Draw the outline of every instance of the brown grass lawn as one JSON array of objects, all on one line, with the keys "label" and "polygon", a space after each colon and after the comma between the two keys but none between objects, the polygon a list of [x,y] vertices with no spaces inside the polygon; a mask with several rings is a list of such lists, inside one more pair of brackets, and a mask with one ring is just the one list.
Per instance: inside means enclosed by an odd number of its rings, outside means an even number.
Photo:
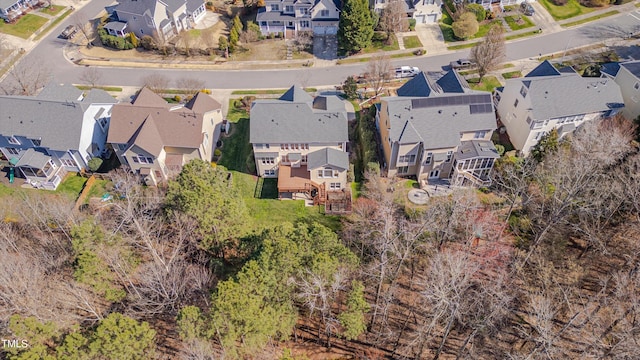
[{"label": "brown grass lawn", "polygon": [[231,55],[231,60],[236,61],[269,60],[282,60],[286,59],[286,50],[285,41],[282,39],[267,39],[265,40],[241,45],[242,49],[237,51]]}]

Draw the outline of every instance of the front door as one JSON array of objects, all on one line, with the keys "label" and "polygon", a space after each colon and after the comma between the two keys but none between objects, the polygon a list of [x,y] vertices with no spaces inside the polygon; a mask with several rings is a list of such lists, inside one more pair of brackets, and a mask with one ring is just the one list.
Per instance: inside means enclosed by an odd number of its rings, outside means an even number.
[{"label": "front door", "polygon": [[440,170],[434,170],[430,171],[429,175],[429,179],[431,179],[438,178],[439,176]]}]

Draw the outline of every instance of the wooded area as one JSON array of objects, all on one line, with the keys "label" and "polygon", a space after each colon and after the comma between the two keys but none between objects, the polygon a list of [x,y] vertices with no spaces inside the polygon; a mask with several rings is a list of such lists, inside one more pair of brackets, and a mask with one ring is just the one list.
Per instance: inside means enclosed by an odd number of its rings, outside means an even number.
[{"label": "wooded area", "polygon": [[454,359],[640,359],[640,235],[640,148],[633,140],[635,128],[622,119],[588,123],[561,142],[552,131],[527,159],[506,157],[497,162],[491,189],[454,191],[450,196],[433,198],[426,206],[408,206],[393,190],[398,182],[370,172],[351,213],[337,230],[310,221],[276,224],[266,229],[252,229],[245,207],[226,169],[193,160],[166,189],[142,187],[134,176],[121,171],[113,174],[114,200],[81,212],[74,211],[72,202],[33,191],[12,199],[12,205],[0,208],[0,338],[26,340],[29,347],[3,347],[6,359]]}]

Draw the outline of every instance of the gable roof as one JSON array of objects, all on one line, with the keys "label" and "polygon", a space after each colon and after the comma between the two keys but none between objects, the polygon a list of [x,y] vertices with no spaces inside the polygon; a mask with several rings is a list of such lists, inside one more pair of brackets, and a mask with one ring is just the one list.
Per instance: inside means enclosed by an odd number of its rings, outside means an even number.
[{"label": "gable roof", "polygon": [[444,93],[463,93],[470,92],[471,90],[466,80],[459,75],[456,70],[450,70],[446,72],[421,72],[416,76],[407,82],[396,91],[398,96],[426,97]]},{"label": "gable roof", "polygon": [[615,77],[617,74],[620,68],[621,67],[619,62],[609,62],[611,63],[606,63],[602,64],[600,69],[602,73]]},{"label": "gable roof", "polygon": [[622,63],[620,63],[620,66],[625,68],[626,69],[637,78],[640,79],[640,60],[635,60],[637,61],[633,61]]},{"label": "gable roof", "polygon": [[209,95],[202,92],[198,92],[185,106],[187,108],[197,113],[201,113],[203,114],[210,111],[221,109],[221,104],[214,99]]},{"label": "gable roof", "polygon": [[211,110],[208,105],[220,104],[205,94],[198,95],[189,103],[192,108],[178,106],[172,107],[165,101],[159,103],[154,97],[160,97],[147,89],[143,89],[131,104],[117,104],[112,108],[111,119],[107,141],[113,143],[135,145],[153,155],[158,156],[164,147],[174,147],[198,149],[203,141],[202,129],[204,117],[203,113]]},{"label": "gable roof", "polygon": [[347,113],[344,101],[333,95],[329,96],[321,96],[315,99],[298,87],[294,86],[281,97],[277,99],[254,101],[251,107],[250,118],[250,143],[286,143],[295,142],[299,143],[348,142]]},{"label": "gable roof", "polygon": [[307,170],[313,170],[325,166],[330,166],[345,170],[349,169],[349,157],[347,153],[343,151],[337,149],[331,148],[324,148],[312,152],[307,155]]},{"label": "gable roof", "polygon": [[[623,100],[619,87],[613,80],[604,78],[584,78],[575,73],[570,75],[548,77],[530,78],[527,96],[531,103],[532,119],[545,119],[591,113],[603,111],[621,106]],[[520,79],[508,79],[505,88],[512,87],[519,89],[523,85],[524,81]]]},{"label": "gable roof", "polygon": [[118,4],[114,7],[116,12],[124,12],[138,15],[142,16],[147,12],[149,12],[149,16],[153,16],[155,12],[156,5],[160,2],[157,0],[118,0]]},{"label": "gable roof", "polygon": [[304,102],[313,101],[313,97],[307,93],[304,89],[296,85],[294,85],[285,92],[279,99],[280,100],[294,102]]},{"label": "gable roof", "polygon": [[560,71],[555,68],[548,60],[545,60],[532,70],[524,77],[528,78],[532,77],[549,76],[554,76],[561,75]]},{"label": "gable roof", "polygon": [[[84,114],[92,103],[113,104],[117,101],[103,91],[95,89],[89,92],[89,95],[78,101],[63,100],[66,98],[77,94],[70,87],[57,84],[49,84],[37,97],[17,96],[0,96],[0,134],[4,136],[20,135],[30,138],[41,138],[41,146],[47,148],[58,151],[79,150]],[[55,89],[63,89],[59,95],[55,96]],[[58,100],[49,100],[53,98],[58,98]],[[94,101],[100,97],[100,101]]]},{"label": "gable roof", "polygon": [[37,169],[43,169],[46,164],[51,160],[51,157],[47,155],[43,152],[37,150],[33,148],[28,148],[25,152],[20,159],[15,165],[17,167],[25,166],[30,167]]},{"label": "gable roof", "polygon": [[469,141],[463,141],[458,149],[456,157],[458,160],[462,160],[481,157],[482,158],[492,158],[496,159],[500,157],[492,141],[484,140],[471,140]]},{"label": "gable roof", "polygon": [[57,101],[81,101],[83,96],[83,91],[70,84],[59,84],[51,82],[46,86],[42,90],[36,97],[40,99],[46,100]]},{"label": "gable roof", "polygon": [[137,106],[158,107],[170,107],[170,104],[166,102],[163,98],[146,87],[143,87],[135,96],[133,100],[132,99],[132,104]]}]

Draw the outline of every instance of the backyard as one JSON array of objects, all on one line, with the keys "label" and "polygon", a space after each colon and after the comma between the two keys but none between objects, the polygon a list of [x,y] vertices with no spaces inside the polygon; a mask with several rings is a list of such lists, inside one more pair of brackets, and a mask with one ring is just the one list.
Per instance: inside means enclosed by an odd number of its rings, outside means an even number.
[{"label": "backyard", "polygon": [[12,24],[5,23],[4,21],[0,21],[0,32],[10,35],[16,36],[24,39],[28,39],[32,34],[40,28],[48,21],[46,18],[32,14],[27,14],[22,16],[18,21]]},{"label": "backyard", "polygon": [[482,78],[482,82],[479,82],[479,78],[475,78],[469,79],[467,81],[473,90],[477,90],[491,92],[497,87],[501,86],[501,84],[495,76],[486,76]]},{"label": "backyard", "polygon": [[234,186],[240,191],[247,206],[253,223],[249,225],[257,231],[273,224],[287,221],[291,222],[300,221],[317,221],[335,230],[339,229],[340,223],[339,218],[335,216],[324,216],[322,207],[306,207],[303,200],[278,200],[277,185],[277,179],[263,179],[254,175],[254,170],[252,147],[249,141],[249,117],[246,111],[235,106],[237,100],[231,99],[227,119],[232,121],[232,129],[229,136],[223,138],[222,156],[217,164],[227,169],[232,173]]}]

